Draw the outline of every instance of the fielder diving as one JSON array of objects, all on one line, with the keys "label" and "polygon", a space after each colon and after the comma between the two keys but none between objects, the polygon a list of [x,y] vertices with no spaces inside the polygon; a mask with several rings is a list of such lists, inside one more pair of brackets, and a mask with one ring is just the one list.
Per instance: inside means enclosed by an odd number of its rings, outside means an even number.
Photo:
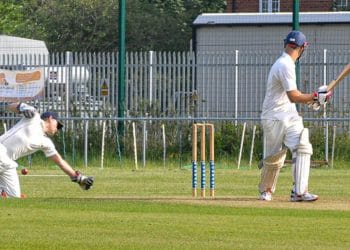
[{"label": "fielder diving", "polygon": [[261,120],[264,136],[264,158],[261,170],[261,179],[258,187],[260,193],[259,200],[271,201],[275,190],[280,170],[283,166],[288,147],[292,154],[292,166],[293,184],[291,192],[290,201],[294,202],[303,201],[314,201],[318,199],[318,195],[308,192],[308,186],[310,166],[310,159],[313,152],[312,146],[309,140],[309,130],[303,126],[303,121],[296,108],[296,103],[309,104],[314,110],[318,110],[320,106],[325,104],[330,98],[332,93],[328,91],[326,85],[320,86],[317,91],[309,94],[303,93],[297,89],[295,67],[295,63],[299,60],[308,44],[305,35],[299,31],[291,31],[284,40],[284,52],[271,67],[268,77],[266,93],[262,109]]},{"label": "fielder diving", "polygon": [[45,112],[40,115],[35,108],[24,103],[12,103],[6,106],[8,110],[17,113],[22,114],[23,118],[10,129],[0,136],[0,191],[3,197],[13,197],[20,198],[24,196],[21,193],[19,180],[16,169],[18,166],[16,160],[22,157],[33,153],[40,150],[44,153],[46,157],[53,161],[61,170],[71,178],[71,181],[76,182],[83,190],[87,190],[91,188],[95,178],[82,175],[79,171],[75,171],[61,156],[57,151],[52,141],[48,136],[54,136],[64,125],[59,121],[56,113],[49,111]]}]

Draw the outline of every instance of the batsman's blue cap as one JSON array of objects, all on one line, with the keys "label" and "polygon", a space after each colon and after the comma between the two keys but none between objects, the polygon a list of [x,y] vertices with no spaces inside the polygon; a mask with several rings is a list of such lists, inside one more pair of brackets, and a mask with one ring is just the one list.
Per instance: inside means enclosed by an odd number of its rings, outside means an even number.
[{"label": "batsman's blue cap", "polygon": [[293,44],[297,46],[297,47],[306,46],[308,45],[308,42],[306,41],[306,37],[302,32],[293,30],[293,31],[290,32],[284,40],[284,44],[286,45],[289,44]]},{"label": "batsman's blue cap", "polygon": [[41,119],[43,119],[43,120],[48,118],[51,117],[57,121],[57,128],[58,130],[62,128],[63,126],[63,125],[59,120],[57,113],[56,113],[52,111],[47,111],[41,114]]}]

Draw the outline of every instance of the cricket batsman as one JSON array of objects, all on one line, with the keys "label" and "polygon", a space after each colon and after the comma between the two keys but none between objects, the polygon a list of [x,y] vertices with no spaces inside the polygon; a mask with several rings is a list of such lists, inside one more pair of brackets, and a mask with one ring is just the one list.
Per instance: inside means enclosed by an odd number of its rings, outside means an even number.
[{"label": "cricket batsman", "polygon": [[55,135],[64,125],[59,121],[56,113],[49,111],[45,112],[40,115],[34,107],[24,103],[12,103],[7,105],[7,109],[13,112],[23,115],[23,118],[10,129],[2,135],[0,137],[0,191],[3,197],[12,197],[21,198],[21,193],[19,180],[16,169],[19,165],[15,162],[19,158],[33,153],[40,150],[66,174],[70,177],[71,181],[77,183],[83,190],[87,190],[91,188],[94,181],[93,177],[84,176],[83,174],[75,170],[65,161],[57,151],[52,141],[49,137]]},{"label": "cricket batsman", "polygon": [[264,136],[264,158],[261,170],[261,179],[258,187],[260,192],[259,199],[266,201],[271,201],[276,187],[278,177],[280,170],[283,166],[286,154],[288,148],[292,154],[292,165],[293,185],[291,193],[290,201],[294,202],[307,201],[314,201],[318,199],[318,195],[308,192],[308,185],[310,165],[310,159],[313,152],[312,146],[309,140],[309,132],[307,128],[304,128],[302,117],[298,114],[295,103],[308,104],[316,110],[328,101],[332,93],[328,91],[326,85],[319,87],[318,90],[312,93],[303,93],[297,89],[295,68],[295,64],[302,55],[308,44],[305,35],[299,31],[291,31],[284,40],[284,52],[271,67],[268,77],[266,93],[262,109],[261,120]]}]

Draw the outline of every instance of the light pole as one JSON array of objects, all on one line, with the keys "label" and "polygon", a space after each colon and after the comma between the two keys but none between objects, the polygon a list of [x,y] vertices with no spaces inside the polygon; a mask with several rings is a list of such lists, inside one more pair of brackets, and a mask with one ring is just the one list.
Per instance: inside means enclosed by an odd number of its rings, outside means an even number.
[{"label": "light pole", "polygon": [[[125,0],[120,0],[119,3],[119,58],[118,63],[119,67],[118,84],[118,118],[124,118],[125,114],[125,37],[126,9],[126,5]],[[124,138],[124,122],[125,121],[121,120],[118,123],[118,130],[119,138]],[[123,144],[122,146],[122,150],[120,151],[123,151]]]}]

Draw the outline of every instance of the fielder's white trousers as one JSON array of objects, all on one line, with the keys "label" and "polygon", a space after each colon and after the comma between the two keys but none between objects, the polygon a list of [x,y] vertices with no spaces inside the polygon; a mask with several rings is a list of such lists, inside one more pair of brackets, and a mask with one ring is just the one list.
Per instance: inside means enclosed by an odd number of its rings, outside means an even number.
[{"label": "fielder's white trousers", "polygon": [[19,179],[16,169],[18,165],[17,163],[8,157],[6,148],[0,143],[0,192],[4,191],[6,193],[7,197],[15,197],[20,198],[21,194],[20,188]]}]

